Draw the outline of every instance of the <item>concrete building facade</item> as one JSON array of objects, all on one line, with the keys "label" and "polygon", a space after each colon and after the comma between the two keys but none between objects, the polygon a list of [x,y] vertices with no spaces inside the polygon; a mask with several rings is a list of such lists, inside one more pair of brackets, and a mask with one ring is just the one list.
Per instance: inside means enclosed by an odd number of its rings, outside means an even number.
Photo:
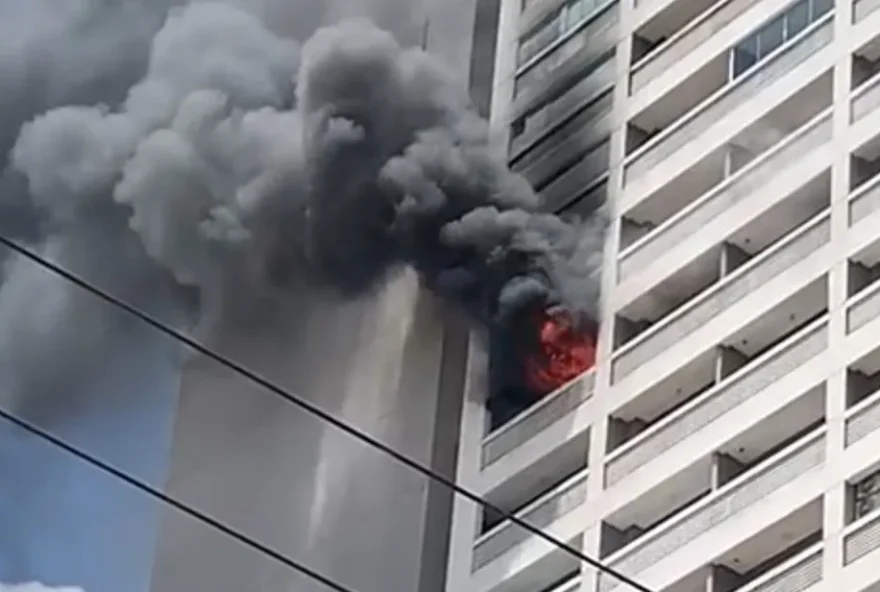
[{"label": "concrete building facade", "polygon": [[[613,206],[606,258],[598,366],[489,434],[486,427],[484,353],[471,346],[458,464],[458,480],[495,503],[658,592],[857,592],[880,589],[880,476],[880,232],[880,2],[870,0],[503,0],[500,13],[492,117],[496,137],[508,146],[512,167],[522,171],[556,209],[577,210],[580,200],[603,197]],[[459,499],[454,508],[447,590],[451,592],[624,592],[629,588],[555,547]]]}]

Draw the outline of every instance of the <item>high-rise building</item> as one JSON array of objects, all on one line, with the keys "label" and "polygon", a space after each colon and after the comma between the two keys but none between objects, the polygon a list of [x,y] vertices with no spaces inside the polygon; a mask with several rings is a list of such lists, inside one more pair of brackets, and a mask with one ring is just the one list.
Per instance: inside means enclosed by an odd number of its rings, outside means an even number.
[{"label": "high-rise building", "polygon": [[[495,503],[658,592],[743,592],[862,591],[879,589],[880,528],[880,272],[880,2],[872,0],[502,0],[491,116],[496,135],[509,146],[510,161],[558,208],[577,210],[579,201],[605,195],[612,208],[597,366],[578,380],[525,409],[501,427],[486,418],[485,356],[472,347],[457,478]],[[629,592],[629,588],[523,530],[459,499],[455,504],[447,588],[448,592]]]}]

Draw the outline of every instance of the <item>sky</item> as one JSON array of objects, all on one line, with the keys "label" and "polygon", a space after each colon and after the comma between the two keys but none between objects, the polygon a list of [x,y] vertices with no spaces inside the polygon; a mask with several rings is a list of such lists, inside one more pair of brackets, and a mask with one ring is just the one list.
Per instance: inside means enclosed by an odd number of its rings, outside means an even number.
[{"label": "sky", "polygon": [[[77,585],[89,592],[147,592],[159,515],[155,500],[9,423],[0,424],[0,582],[21,583],[36,581],[55,586]],[[161,488],[167,462],[177,387],[178,359],[169,354],[169,343],[153,334],[129,340],[101,362],[102,368],[68,387],[75,402],[62,416],[42,423],[57,436],[136,477]],[[33,592],[26,588],[16,592]]]}]

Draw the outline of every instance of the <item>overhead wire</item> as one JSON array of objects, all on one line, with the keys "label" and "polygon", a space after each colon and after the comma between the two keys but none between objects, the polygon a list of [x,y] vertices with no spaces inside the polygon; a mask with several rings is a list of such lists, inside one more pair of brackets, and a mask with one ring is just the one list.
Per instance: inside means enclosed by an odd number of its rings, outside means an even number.
[{"label": "overhead wire", "polygon": [[49,432],[15,415],[0,407],[0,417],[21,429],[45,440],[54,446],[63,450],[95,468],[112,476],[153,498],[219,531],[241,543],[310,578],[337,592],[358,592],[353,589],[345,586],[257,540],[186,504],[139,479],[88,453]]},{"label": "overhead wire", "polygon": [[[268,391],[374,449],[392,458],[414,471],[448,488],[452,491],[563,551],[597,570],[610,576],[640,592],[655,592],[646,586],[515,515],[502,509],[476,493],[414,460],[377,439],[349,424],[314,404],[303,399],[243,365],[217,352],[145,311],[93,284],[79,275],[66,269],[0,233],[0,244],[6,247],[35,264],[61,277],[112,305],[125,311],[157,330],[262,387]],[[284,557],[275,551],[271,555]],[[3,411],[4,416],[10,415]]]}]

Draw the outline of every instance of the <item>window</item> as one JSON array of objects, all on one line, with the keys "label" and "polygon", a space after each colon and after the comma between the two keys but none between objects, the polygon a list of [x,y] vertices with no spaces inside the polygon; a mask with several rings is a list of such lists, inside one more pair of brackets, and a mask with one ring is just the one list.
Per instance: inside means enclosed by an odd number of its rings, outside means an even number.
[{"label": "window", "polygon": [[785,15],[780,15],[759,30],[757,43],[759,56],[763,57],[769,54],[782,45],[785,40]]},{"label": "window", "polygon": [[526,119],[524,116],[513,121],[511,125],[511,139],[516,138],[520,136],[525,132],[526,124]]},{"label": "window", "polygon": [[758,58],[757,41],[757,37],[753,36],[748,38],[733,48],[733,66],[732,79],[737,77],[756,63]]},{"label": "window", "polygon": [[811,21],[819,20],[818,19],[829,12],[833,9],[835,0],[811,0],[812,9]]},{"label": "window", "polygon": [[520,40],[517,58],[517,65],[521,66],[542,51],[551,45],[558,39],[575,28],[587,18],[601,4],[607,0],[570,0],[547,20],[543,21],[540,25]]},{"label": "window", "polygon": [[[598,98],[594,92],[604,88],[609,90],[613,82],[613,63],[611,59],[614,54],[612,51],[602,55],[597,61],[588,64],[578,73],[568,77],[561,84],[548,87],[531,103],[528,111],[512,124],[511,141],[524,134],[532,135],[536,132],[548,131],[548,126],[552,125],[574,109],[580,110],[586,102],[593,103],[605,97],[607,90],[602,90]],[[540,83],[540,79],[533,80],[521,78],[516,80],[517,87],[522,81],[534,86]]]},{"label": "window", "polygon": [[820,19],[833,8],[834,0],[801,0],[789,6],[784,12],[762,26],[754,33],[731,48],[731,65],[730,80],[735,79],[747,70],[806,29],[810,24]]},{"label": "window", "polygon": [[787,13],[786,28],[786,33],[789,38],[796,35],[806,28],[810,21],[809,14],[809,0],[801,0]]},{"label": "window", "polygon": [[565,12],[565,31],[570,30],[576,26],[580,21],[587,17],[589,12],[594,8],[594,2],[590,0],[575,0],[568,8]]}]

